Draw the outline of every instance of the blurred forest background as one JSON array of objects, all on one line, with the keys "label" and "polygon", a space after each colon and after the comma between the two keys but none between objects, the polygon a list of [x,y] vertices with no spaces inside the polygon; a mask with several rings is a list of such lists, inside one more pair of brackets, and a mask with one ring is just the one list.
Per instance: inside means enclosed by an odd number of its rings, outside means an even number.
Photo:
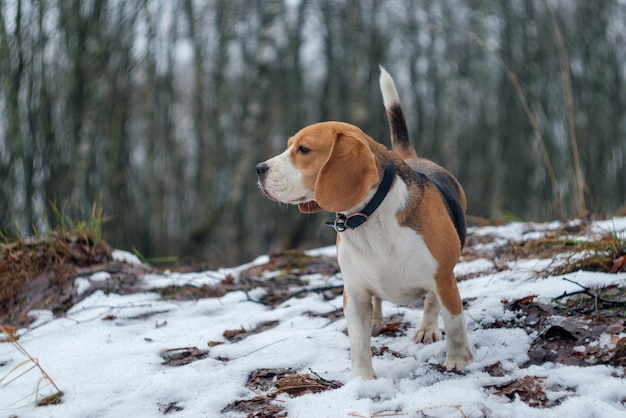
[{"label": "blurred forest background", "polygon": [[295,209],[267,201],[257,189],[254,166],[284,149],[288,137],[307,124],[324,120],[353,122],[382,143],[390,143],[378,82],[380,63],[395,77],[413,140],[420,154],[439,162],[458,176],[468,194],[470,216],[488,218],[515,217],[544,220],[623,211],[626,198],[626,1],[622,0],[361,0],[0,0],[0,230],[6,235],[44,232],[56,223],[50,202],[72,218],[87,218],[95,204],[111,218],[105,225],[105,239],[118,248],[135,248],[145,256],[177,256],[214,265],[234,265],[275,249],[316,246],[334,242],[334,231],[320,226],[334,215],[304,216]]}]

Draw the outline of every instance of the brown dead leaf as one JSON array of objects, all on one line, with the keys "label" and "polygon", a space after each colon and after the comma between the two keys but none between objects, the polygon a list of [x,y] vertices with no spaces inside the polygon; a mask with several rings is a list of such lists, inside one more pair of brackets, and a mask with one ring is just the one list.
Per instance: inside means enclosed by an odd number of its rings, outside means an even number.
[{"label": "brown dead leaf", "polygon": [[225,286],[233,286],[235,283],[235,279],[233,275],[229,274],[227,274],[225,278],[221,281],[221,284]]},{"label": "brown dead leaf", "polygon": [[276,383],[277,393],[286,393],[293,397],[301,396],[307,394],[313,394],[332,389],[336,389],[342,386],[342,384],[336,381],[329,381],[317,376],[295,374],[295,375],[278,376]]},{"label": "brown dead leaf", "polygon": [[624,323],[619,322],[615,322],[606,326],[605,331],[605,333],[610,334],[620,334],[625,328]]},{"label": "brown dead leaf", "polygon": [[382,356],[386,353],[387,353],[396,358],[405,358],[406,356],[398,352],[393,350],[386,346],[382,346],[379,348],[373,348],[372,353],[373,356]]},{"label": "brown dead leaf", "polygon": [[[276,381],[279,376],[293,375],[297,372],[291,369],[279,368],[262,368],[264,369],[259,369],[250,374],[245,386],[249,389],[256,393],[259,392],[268,392],[274,389]],[[267,396],[272,396],[268,394]]]},{"label": "brown dead leaf", "polygon": [[610,270],[610,273],[616,273],[622,271],[626,271],[626,255],[622,255],[622,256],[613,260],[613,264]]},{"label": "brown dead leaf", "polygon": [[281,406],[275,404],[271,399],[259,396],[258,396],[248,400],[237,400],[227,405],[221,412],[223,414],[232,412],[237,413],[245,413],[247,418],[280,418],[288,416]]},{"label": "brown dead leaf", "polygon": [[406,333],[407,323],[399,322],[393,322],[391,323],[386,323],[379,327],[374,327],[372,330],[372,336],[376,337],[377,336],[383,335],[387,336],[394,337],[404,336]]},{"label": "brown dead leaf", "polygon": [[243,326],[242,328],[233,330],[226,330],[223,332],[223,336],[230,341],[232,341],[239,335],[247,332]]},{"label": "brown dead leaf", "polygon": [[524,376],[523,378],[502,384],[491,386],[495,391],[494,393],[499,396],[505,396],[513,401],[518,397],[522,401],[532,407],[542,407],[546,405],[547,401],[547,397],[541,385],[545,379],[545,378],[530,376]]},{"label": "brown dead leaf", "polygon": [[626,338],[621,338],[617,343],[615,348],[613,357],[611,361],[612,365],[616,367],[622,367],[626,366]]},{"label": "brown dead leaf", "polygon": [[246,400],[238,400],[227,405],[221,412],[226,413],[242,413],[251,418],[268,417],[284,417],[288,415],[275,399],[277,395],[284,393],[294,397],[341,387],[341,383],[324,379],[314,373],[310,375],[299,374],[291,369],[274,368],[276,369],[259,369],[250,374],[245,386],[259,396]]},{"label": "brown dead leaf", "polygon": [[513,303],[520,305],[524,304],[525,305],[532,303],[537,297],[537,295],[530,295],[523,298],[518,299]]},{"label": "brown dead leaf", "polygon": [[497,361],[497,362],[489,366],[485,367],[485,370],[490,376],[495,377],[502,377],[506,375],[506,373],[504,369],[503,369],[500,361]]},{"label": "brown dead leaf", "polygon": [[377,326],[373,326],[371,335],[374,337],[380,336],[382,335],[392,337],[398,337],[406,335],[406,332],[410,326],[410,322],[401,321],[404,317],[401,315],[394,315],[384,321],[381,325]]},{"label": "brown dead leaf", "polygon": [[246,338],[251,335],[257,334],[271,329],[275,327],[279,324],[279,321],[266,321],[262,322],[253,329],[248,331],[244,328],[233,330],[228,330],[224,331],[223,335],[228,341],[233,342],[237,342],[242,340]]},{"label": "brown dead leaf", "polygon": [[293,397],[301,396],[307,394],[317,393],[328,390],[336,389],[342,386],[341,382],[327,380],[314,373],[312,374],[299,374],[295,371],[291,369],[274,368],[276,369],[259,369],[255,371],[249,376],[246,387],[257,394],[261,393],[265,396],[272,399],[282,393],[286,393]]}]

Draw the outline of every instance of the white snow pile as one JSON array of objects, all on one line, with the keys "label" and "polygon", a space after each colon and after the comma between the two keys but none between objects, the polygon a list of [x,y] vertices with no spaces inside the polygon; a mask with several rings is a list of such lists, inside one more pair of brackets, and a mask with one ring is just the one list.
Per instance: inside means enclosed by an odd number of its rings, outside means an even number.
[{"label": "white snow pile", "polygon": [[[566,255],[567,247],[549,257],[523,253],[529,240],[583,242],[609,232],[624,242],[626,216],[592,223],[516,223],[472,229],[456,272],[465,306],[469,337],[475,360],[461,373],[443,370],[445,340],[429,345],[415,344],[411,338],[422,318],[422,306],[401,306],[384,302],[385,325],[373,332],[372,343],[377,380],[350,379],[349,341],[341,308],[341,275],[332,268],[333,247],[308,252],[300,258],[326,263],[322,270],[298,266],[298,256],[280,265],[275,256],[263,256],[242,267],[203,272],[149,274],[143,277],[143,292],[124,295],[89,289],[91,283],[105,279],[106,275],[77,279],[75,287],[88,296],[60,317],[49,311],[31,312],[37,321],[17,331],[17,343],[4,340],[0,346],[0,416],[29,417],[241,417],[608,417],[626,416],[625,348],[626,324],[624,304],[607,302],[603,316],[598,314],[602,300],[625,301],[626,274],[584,271],[556,274],[552,268],[575,261],[584,254]],[[163,297],[159,289],[215,289],[215,294],[188,298]],[[123,252],[115,251],[117,261],[139,262]],[[581,312],[595,295],[595,312]],[[59,402],[45,398],[58,390],[63,392]],[[35,406],[41,400],[52,405]]]}]

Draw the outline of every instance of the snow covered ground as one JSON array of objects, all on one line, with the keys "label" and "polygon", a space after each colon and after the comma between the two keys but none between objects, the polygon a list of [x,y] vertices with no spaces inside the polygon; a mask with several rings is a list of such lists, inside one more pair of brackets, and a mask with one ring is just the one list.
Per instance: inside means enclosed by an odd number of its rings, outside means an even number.
[{"label": "snow covered ground", "polygon": [[[166,415],[188,417],[247,416],[232,406],[238,401],[266,396],[266,405],[276,405],[278,413],[257,416],[322,417],[379,417],[386,416],[431,417],[626,417],[626,381],[623,368],[600,365],[583,367],[549,362],[522,368],[529,361],[528,350],[536,336],[520,327],[491,327],[498,321],[509,321],[513,313],[502,303],[537,294],[537,301],[547,301],[566,292],[615,284],[626,288],[626,273],[613,274],[577,272],[563,276],[538,277],[535,273],[553,260],[525,259],[507,261],[507,269],[500,269],[492,259],[475,257],[459,262],[456,275],[468,277],[458,283],[466,305],[467,323],[475,360],[463,373],[448,372],[439,367],[445,356],[445,341],[425,346],[413,343],[412,336],[423,315],[421,308],[383,303],[385,317],[409,323],[405,336],[380,335],[372,338],[372,347],[380,353],[373,358],[378,380],[349,379],[349,344],[344,317],[333,321],[324,314],[341,309],[342,299],[339,293],[313,292],[290,298],[273,308],[256,302],[266,292],[261,286],[249,291],[231,291],[220,297],[189,301],[163,300],[155,291],[121,296],[96,291],[62,317],[54,318],[51,312],[37,312],[38,320],[18,335],[21,346],[35,358],[64,393],[61,404],[39,407],[33,406],[38,384],[40,396],[52,393],[37,370],[19,365],[25,358],[12,343],[0,343],[0,377],[10,374],[0,385],[0,417],[160,417]],[[267,398],[267,392],[251,390],[245,386],[253,371],[277,368],[344,384],[339,388],[293,397],[282,391],[273,399]],[[473,230],[471,235],[477,238],[473,248],[477,254],[508,240],[518,241],[540,236],[561,226],[557,223],[543,224],[516,223]],[[246,266],[216,271],[149,275],[144,278],[146,289],[185,284],[217,286],[230,276],[237,280],[239,273],[252,266],[265,264],[270,258],[264,255]],[[507,382],[527,382],[545,394],[545,407],[532,407],[517,395],[503,396]],[[179,349],[192,347],[208,351],[207,357],[176,367],[162,363]],[[341,286],[340,275],[307,275],[308,288]],[[594,223],[592,231],[626,231],[626,217]],[[263,323],[273,324],[266,330],[229,342],[224,331],[251,330]],[[626,335],[623,330],[613,335],[607,331],[597,343],[609,348]],[[91,281],[102,280],[102,274],[77,281],[79,291],[88,291]],[[335,248],[323,248],[310,254],[332,254]],[[481,245],[480,236],[492,236]]]}]

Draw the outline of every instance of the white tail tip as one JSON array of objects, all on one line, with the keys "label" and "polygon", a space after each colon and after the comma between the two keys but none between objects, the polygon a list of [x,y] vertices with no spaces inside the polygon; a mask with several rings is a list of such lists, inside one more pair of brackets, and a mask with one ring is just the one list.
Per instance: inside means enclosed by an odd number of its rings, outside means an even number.
[{"label": "white tail tip", "polygon": [[379,66],[381,71],[380,80],[380,86],[383,98],[385,108],[390,108],[392,104],[396,103],[399,104],[400,102],[398,93],[396,89],[395,84],[390,74],[381,66]]}]

